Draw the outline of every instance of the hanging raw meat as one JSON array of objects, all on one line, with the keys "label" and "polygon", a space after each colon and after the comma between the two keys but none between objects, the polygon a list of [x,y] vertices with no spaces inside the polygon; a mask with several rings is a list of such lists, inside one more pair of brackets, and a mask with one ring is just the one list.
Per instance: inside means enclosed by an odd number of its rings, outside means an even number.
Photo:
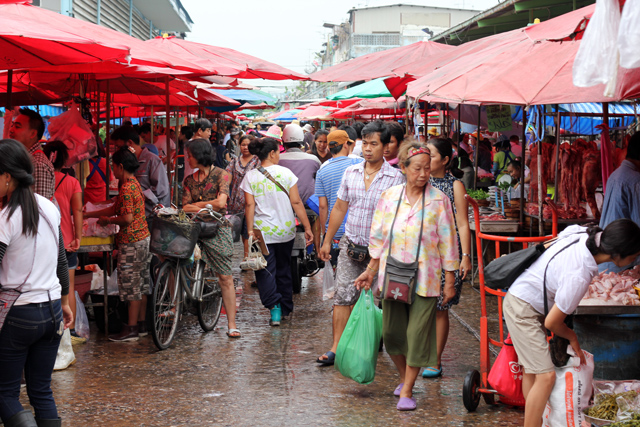
[{"label": "hanging raw meat", "polygon": [[600,186],[602,182],[601,161],[599,149],[589,149],[583,154],[581,187],[582,195],[587,202],[596,220],[600,220],[600,213],[598,209],[595,197],[595,192],[598,186]]}]

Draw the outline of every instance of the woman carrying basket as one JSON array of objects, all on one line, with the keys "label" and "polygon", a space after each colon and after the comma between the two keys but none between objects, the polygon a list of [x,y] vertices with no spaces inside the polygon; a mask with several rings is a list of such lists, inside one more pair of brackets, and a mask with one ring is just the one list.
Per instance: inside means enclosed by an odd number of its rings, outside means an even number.
[{"label": "woman carrying basket", "polygon": [[[620,268],[630,264],[640,255],[640,228],[632,220],[620,219],[609,224],[604,231],[598,227],[586,228],[578,226],[570,226],[558,235],[558,241],[552,244],[511,286],[504,300],[503,313],[519,362],[524,367],[523,392],[526,401],[524,427],[540,427],[545,407],[554,386],[556,375],[547,340],[547,330],[567,340],[584,365],[585,361],[576,333],[565,324],[565,318],[574,311],[587,292],[592,279],[598,272],[598,263],[613,262]],[[546,307],[551,307],[545,317]],[[548,296],[545,304],[545,288]]]},{"label": "woman carrying basket", "polygon": [[[213,165],[213,150],[210,142],[204,139],[195,139],[189,142],[185,151],[189,165],[198,171],[184,179],[184,189],[182,202],[184,211],[190,213],[196,213],[210,204],[214,211],[225,214],[229,195],[229,187],[231,180],[231,175],[224,170]],[[227,315],[228,325],[228,330],[227,334],[229,338],[240,338],[241,334],[236,325],[236,297],[232,274],[233,238],[231,225],[226,221],[225,224],[221,224],[215,237],[203,239],[202,255],[206,263],[217,276],[221,288],[223,303]]]},{"label": "woman carrying basket", "polygon": [[128,323],[119,334],[110,335],[109,340],[117,342],[137,341],[141,333],[145,332],[146,302],[150,287],[150,267],[151,255],[149,251],[150,236],[145,215],[145,198],[139,183],[134,175],[139,166],[139,162],[132,147],[122,147],[112,155],[112,167],[114,175],[119,181],[119,193],[115,204],[111,207],[102,210],[84,214],[85,218],[99,218],[98,225],[105,226],[111,224],[116,224],[121,228],[116,237],[116,241],[118,248],[117,263],[119,292],[121,301],[128,301]]},{"label": "woman carrying basket", "polygon": [[[445,270],[445,282],[442,300],[444,305],[455,296],[455,272],[459,267],[458,248],[453,210],[448,197],[429,184],[431,157],[429,150],[418,142],[406,142],[400,149],[399,162],[407,180],[406,185],[392,187],[383,193],[378,203],[372,222],[369,247],[371,259],[365,272],[356,279],[355,287],[369,289],[376,274],[383,289],[383,340],[387,351],[397,368],[401,381],[393,393],[400,398],[396,409],[403,411],[416,409],[416,403],[412,396],[412,389],[422,366],[435,366],[437,361],[436,318],[436,305],[441,292],[441,271]],[[411,263],[413,283],[406,292],[399,289],[390,273],[393,267],[407,273],[407,263]]]}]

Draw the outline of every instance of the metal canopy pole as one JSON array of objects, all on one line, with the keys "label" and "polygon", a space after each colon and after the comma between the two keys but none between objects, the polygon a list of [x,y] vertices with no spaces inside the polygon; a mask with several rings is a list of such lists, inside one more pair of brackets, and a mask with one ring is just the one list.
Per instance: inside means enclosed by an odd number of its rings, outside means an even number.
[{"label": "metal canopy pole", "polygon": [[474,171],[475,169],[474,178],[474,182],[473,186],[474,190],[477,189],[478,164],[478,154],[480,143],[480,137],[481,115],[481,105],[478,105],[478,122],[476,140],[476,146],[474,150]]},{"label": "metal canopy pole", "polygon": [[522,124],[523,122],[522,130],[523,128],[522,137],[522,145],[523,149],[521,159],[520,178],[520,222],[521,228],[524,224],[524,211],[526,206],[525,193],[525,171],[526,141],[526,123],[527,119],[526,106],[522,106]]},{"label": "metal canopy pole", "polygon": [[556,110],[557,114],[556,123],[556,130],[555,134],[556,144],[555,156],[556,162],[555,175],[554,182],[555,188],[555,192],[554,201],[558,204],[560,199],[559,194],[559,171],[560,167],[559,163],[560,161],[559,157],[560,135],[560,128],[561,118],[559,114],[559,106],[560,105],[556,104]]},{"label": "metal canopy pole", "polygon": [[11,110],[12,106],[12,88],[13,70],[11,69],[7,71],[7,96],[5,106],[5,112],[7,112]]},{"label": "metal canopy pole", "polygon": [[165,79],[166,111],[166,128],[165,126],[166,141],[167,175],[169,183],[171,182],[171,167],[170,163],[171,155],[170,132],[170,117],[171,119],[170,110],[170,93],[169,76],[166,76]]}]

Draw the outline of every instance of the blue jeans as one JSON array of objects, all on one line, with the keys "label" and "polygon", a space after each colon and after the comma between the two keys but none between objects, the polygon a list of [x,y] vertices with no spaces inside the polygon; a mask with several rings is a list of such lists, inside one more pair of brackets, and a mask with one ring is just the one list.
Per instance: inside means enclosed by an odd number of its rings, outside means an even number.
[{"label": "blue jeans", "polygon": [[[21,377],[24,370],[29,400],[35,411],[35,417],[42,419],[58,419],[58,414],[51,387],[51,378],[61,338],[58,332],[62,318],[61,300],[57,300],[50,303],[44,303],[13,306],[5,321],[0,337],[0,417],[4,423],[17,413],[24,409],[19,401]],[[52,311],[55,317],[55,324],[52,318]]]},{"label": "blue jeans", "polygon": [[294,239],[288,242],[267,245],[270,254],[265,257],[267,261],[267,267],[261,270],[255,271],[256,282],[259,292],[262,304],[269,309],[273,308],[277,304],[281,304],[282,316],[286,316],[293,311],[293,285],[291,273],[291,256]]}]

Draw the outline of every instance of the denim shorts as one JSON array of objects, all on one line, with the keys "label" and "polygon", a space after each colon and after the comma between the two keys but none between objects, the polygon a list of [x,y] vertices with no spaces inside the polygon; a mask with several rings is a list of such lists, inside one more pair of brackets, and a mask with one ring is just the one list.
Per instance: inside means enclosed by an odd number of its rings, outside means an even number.
[{"label": "denim shorts", "polygon": [[77,252],[72,252],[66,251],[66,255],[68,264],[68,269],[71,270],[75,270],[78,266],[78,256]]}]

